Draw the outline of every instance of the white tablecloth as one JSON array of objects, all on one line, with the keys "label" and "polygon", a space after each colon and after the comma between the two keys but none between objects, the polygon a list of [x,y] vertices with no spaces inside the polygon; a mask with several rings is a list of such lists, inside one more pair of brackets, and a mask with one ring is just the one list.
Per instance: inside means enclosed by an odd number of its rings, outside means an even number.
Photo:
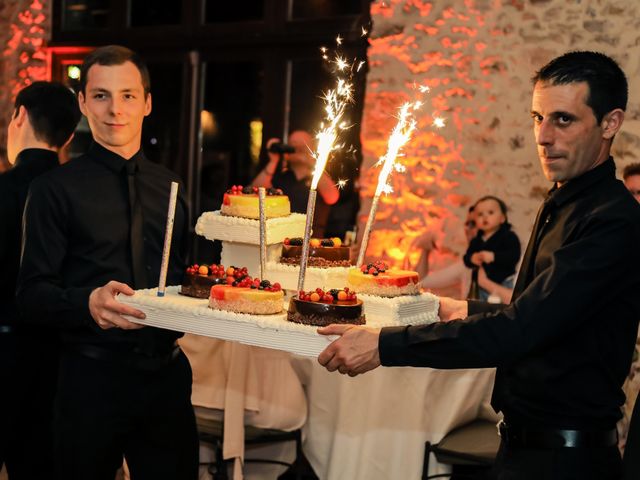
[{"label": "white tablecloth", "polygon": [[[303,449],[317,475],[324,480],[386,480],[390,479],[419,480],[422,474],[425,441],[435,443],[455,427],[477,418],[499,419],[489,405],[495,371],[490,369],[444,371],[422,368],[380,368],[355,378],[327,372],[314,359],[306,357],[294,357],[293,364],[306,388],[308,403],[308,419],[303,431],[305,439]],[[438,464],[432,456],[429,474],[448,472],[448,467]]]}]

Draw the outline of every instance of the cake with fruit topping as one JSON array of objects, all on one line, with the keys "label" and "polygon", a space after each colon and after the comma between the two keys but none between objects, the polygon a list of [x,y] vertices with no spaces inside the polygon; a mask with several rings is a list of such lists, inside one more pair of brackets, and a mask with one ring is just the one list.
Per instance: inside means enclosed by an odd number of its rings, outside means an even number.
[{"label": "cake with fruit topping", "polygon": [[[309,245],[309,255],[307,265],[313,267],[327,268],[334,267],[350,267],[350,248],[342,245],[341,239],[337,237],[328,239],[323,239],[311,238]],[[299,265],[302,254],[302,250],[303,238],[298,237],[294,238],[285,238],[283,242],[281,258],[280,263],[291,265]]]},{"label": "cake with fruit topping", "polygon": [[394,297],[402,295],[413,295],[419,293],[419,275],[416,271],[411,271],[395,269],[390,269],[388,265],[380,260],[376,262],[362,265],[360,269],[353,268],[349,270],[347,278],[347,285],[361,293],[385,297]]},{"label": "cake with fruit topping", "polygon": [[[221,209],[221,213],[224,215],[255,219],[259,219],[259,206],[258,187],[234,185],[224,193]],[[280,189],[268,188],[265,193],[265,214],[266,218],[284,217],[290,215],[290,204],[289,199]]]},{"label": "cake with fruit topping", "polygon": [[227,277],[225,268],[221,265],[211,264],[213,265],[202,265],[194,264],[186,269],[182,284],[179,292],[183,295],[199,298],[208,298],[212,286],[218,284],[226,284]]},{"label": "cake with fruit topping", "polygon": [[355,293],[348,288],[340,289],[334,289],[327,291],[318,288],[310,292],[301,291],[290,300],[286,319],[291,322],[316,326],[325,326],[331,324],[353,324],[360,325],[365,324],[365,318],[362,307],[362,301],[358,299]]},{"label": "cake with fruit topping", "polygon": [[231,267],[227,270],[226,285],[215,285],[210,289],[209,304],[210,308],[241,313],[263,315],[279,313],[283,311],[283,304],[284,294],[279,283],[272,283],[268,280],[262,280],[250,277],[247,273],[246,268],[239,268]]}]

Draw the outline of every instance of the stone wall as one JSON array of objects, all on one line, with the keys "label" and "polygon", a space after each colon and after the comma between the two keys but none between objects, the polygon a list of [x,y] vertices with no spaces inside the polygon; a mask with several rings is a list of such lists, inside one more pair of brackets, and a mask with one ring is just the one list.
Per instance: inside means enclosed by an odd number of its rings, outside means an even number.
[{"label": "stone wall", "polygon": [[[375,0],[371,8],[373,26],[370,40],[368,77],[362,133],[364,159],[361,184],[362,205],[359,220],[362,226],[368,213],[378,172],[372,165],[385,152],[387,136],[395,124],[394,114],[401,103],[415,96],[414,83],[431,86],[431,92],[419,120],[419,130],[405,150],[408,173],[393,175],[394,193],[382,199],[368,250],[368,258],[383,258],[395,265],[401,264],[413,238],[426,228],[441,232],[439,243],[444,246],[435,263],[445,264],[466,249],[461,223],[467,209],[474,199],[486,194],[494,194],[504,199],[510,207],[509,218],[522,242],[526,242],[539,204],[550,185],[543,177],[538,162],[530,117],[531,77],[535,71],[555,56],[571,50],[596,50],[608,54],[619,62],[630,80],[630,102],[623,130],[617,137],[614,148],[618,169],[640,158],[640,107],[637,93],[640,87],[640,2],[620,0]],[[446,118],[447,126],[437,131],[431,124],[433,114]],[[411,259],[416,261],[418,252],[412,250]]]},{"label": "stone wall", "polygon": [[18,91],[35,80],[48,80],[48,60],[45,48],[47,41],[50,37],[51,25],[51,0],[0,0],[0,7],[0,69],[0,134],[0,172],[6,167],[6,128],[12,112],[13,102]]}]

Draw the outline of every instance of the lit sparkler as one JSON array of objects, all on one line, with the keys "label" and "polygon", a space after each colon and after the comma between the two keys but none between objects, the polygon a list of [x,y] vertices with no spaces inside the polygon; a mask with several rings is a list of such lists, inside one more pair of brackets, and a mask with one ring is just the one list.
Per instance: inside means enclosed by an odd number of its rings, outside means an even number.
[{"label": "lit sparkler", "polygon": [[[343,146],[337,143],[340,131],[350,127],[344,119],[345,110],[348,104],[353,102],[353,87],[349,79],[339,75],[351,75],[354,67],[342,57],[336,54],[335,58],[332,62],[335,66],[335,72],[338,76],[335,88],[326,92],[323,97],[325,105],[325,117],[316,136],[317,142],[316,151],[312,153],[315,160],[315,167],[310,188],[306,216],[306,222],[300,262],[300,270],[298,282],[298,291],[303,290],[309,251],[309,244],[317,194],[317,187],[331,153]],[[321,50],[323,58],[327,59],[327,50],[324,46]],[[341,45],[342,39],[339,35],[336,39],[337,44]]]},{"label": "lit sparkler", "polygon": [[373,199],[372,204],[362,238],[356,267],[360,267],[363,263],[373,222],[374,222],[381,193],[390,194],[393,190],[389,182],[390,175],[394,170],[402,173],[405,169],[404,165],[396,161],[398,156],[401,156],[402,147],[408,142],[417,125],[416,121],[413,117],[414,112],[422,106],[422,102],[418,101],[412,103],[408,102],[402,105],[398,117],[398,121],[389,138],[387,150],[386,154],[379,159],[375,166],[383,165],[379,174],[377,186]]}]

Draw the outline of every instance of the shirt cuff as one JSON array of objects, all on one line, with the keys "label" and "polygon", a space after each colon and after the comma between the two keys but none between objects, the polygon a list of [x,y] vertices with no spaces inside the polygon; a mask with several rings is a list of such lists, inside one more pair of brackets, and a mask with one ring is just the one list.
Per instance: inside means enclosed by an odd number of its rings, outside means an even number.
[{"label": "shirt cuff", "polygon": [[378,346],[381,365],[386,366],[392,366],[400,364],[399,359],[406,357],[406,352],[407,338],[406,336],[407,326],[401,326],[397,327],[385,327],[381,329]]}]

